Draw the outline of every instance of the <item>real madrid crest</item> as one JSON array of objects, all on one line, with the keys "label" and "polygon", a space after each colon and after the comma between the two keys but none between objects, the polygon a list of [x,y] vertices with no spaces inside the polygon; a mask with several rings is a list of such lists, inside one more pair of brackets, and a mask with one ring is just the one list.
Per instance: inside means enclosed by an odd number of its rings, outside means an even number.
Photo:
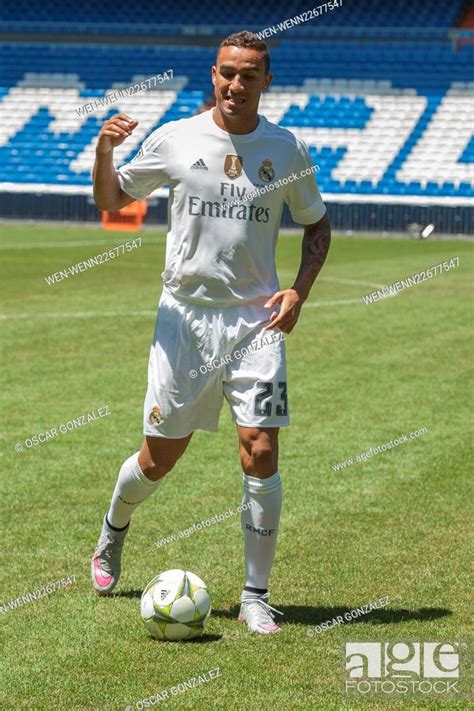
[{"label": "real madrid crest", "polygon": [[272,161],[268,160],[263,160],[258,172],[260,179],[266,182],[271,182],[275,177],[275,172],[272,166]]},{"label": "real madrid crest", "polygon": [[160,426],[164,421],[164,417],[162,416],[161,409],[159,405],[155,405],[152,409],[149,415],[148,419],[150,424],[154,426]]},{"label": "real madrid crest", "polygon": [[232,180],[238,177],[242,174],[243,166],[243,157],[233,154],[227,154],[225,158],[224,166],[224,170],[227,176]]}]

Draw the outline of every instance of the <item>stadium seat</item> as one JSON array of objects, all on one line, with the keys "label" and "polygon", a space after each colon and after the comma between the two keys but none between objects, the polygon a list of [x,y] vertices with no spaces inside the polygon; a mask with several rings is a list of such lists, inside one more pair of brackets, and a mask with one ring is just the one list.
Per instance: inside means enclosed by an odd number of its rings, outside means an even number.
[{"label": "stadium seat", "polygon": [[[317,178],[322,192],[337,193],[474,197],[474,139],[471,131],[474,124],[473,42],[456,46],[445,31],[459,16],[463,0],[418,1],[415,8],[409,0],[388,3],[360,0],[350,8],[351,28],[379,27],[375,34],[341,32],[315,39],[302,33],[297,42],[283,31],[271,50],[274,85],[262,98],[260,111],[272,121],[288,129],[308,144],[312,159],[320,168]],[[95,142],[102,121],[119,109],[135,113],[140,119],[135,145],[124,144],[115,152],[119,164],[132,158],[144,137],[165,123],[195,115],[212,90],[209,69],[215,58],[215,46],[206,42],[174,42],[172,35],[184,26],[235,22],[244,8],[248,25],[264,28],[293,15],[286,1],[276,0],[271,6],[230,0],[222,7],[205,0],[193,7],[157,5],[148,1],[149,25],[134,25],[135,34],[152,35],[158,23],[169,23],[167,43],[133,42],[114,43],[14,41],[14,35],[27,27],[41,35],[43,28],[34,24],[43,19],[48,27],[60,22],[61,33],[80,32],[80,24],[88,22],[92,11],[96,19],[93,32],[98,34],[107,27],[108,11],[92,0],[58,2],[45,0],[40,11],[25,0],[3,0],[3,16],[12,40],[0,42],[0,183],[13,181],[43,184],[89,185]],[[126,100],[100,105],[105,95],[167,70],[173,68],[173,79]],[[132,3],[116,0],[113,31],[120,37],[127,33],[127,23],[135,21]],[[338,9],[318,17],[318,28],[338,27]],[[89,113],[77,113],[80,107],[96,100],[98,108]],[[424,27],[439,28],[424,35]]]}]

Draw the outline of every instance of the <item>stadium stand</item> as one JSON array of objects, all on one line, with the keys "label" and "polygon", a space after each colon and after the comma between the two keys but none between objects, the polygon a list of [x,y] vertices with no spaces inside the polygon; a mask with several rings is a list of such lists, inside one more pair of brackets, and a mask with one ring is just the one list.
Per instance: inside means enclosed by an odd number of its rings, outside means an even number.
[{"label": "stadium stand", "polygon": [[[158,3],[154,0],[140,0],[139,5],[128,0],[118,0],[98,3],[94,0],[81,0],[80,4],[72,0],[49,0],[39,3],[28,0],[3,0],[2,21],[13,23],[18,30],[23,28],[17,24],[21,21],[28,25],[38,22],[66,24],[69,31],[73,32],[77,23],[93,23],[97,27],[101,25],[108,28],[111,22],[118,24],[132,24],[134,28],[141,23],[167,25],[178,27],[189,27],[193,25],[219,25],[248,26],[257,25],[264,28],[310,9],[311,3],[297,3],[286,0],[275,0],[271,3],[254,3],[241,0],[228,0],[224,3],[216,3],[212,0],[201,0],[200,4],[180,3]],[[337,11],[322,13],[317,17],[318,24],[325,26],[378,27],[448,27],[455,24],[463,8],[464,0],[419,0],[415,3],[411,0],[394,0],[388,3],[377,0],[361,0],[351,3],[340,0],[339,4],[347,10],[351,22],[342,21]]]},{"label": "stadium stand", "polygon": [[[144,138],[161,124],[189,116],[198,111],[211,91],[210,72],[219,38],[243,25],[258,32],[273,28],[270,41],[274,86],[262,97],[261,112],[308,142],[314,163],[319,165],[318,182],[325,199],[346,206],[348,202],[471,206],[474,202],[473,137],[474,115],[474,33],[468,26],[468,5],[462,0],[421,0],[415,4],[405,0],[389,3],[367,0],[343,7],[289,29],[280,29],[278,24],[305,11],[300,7],[279,0],[270,6],[230,1],[221,7],[205,0],[198,6],[159,6],[151,2],[140,2],[141,12],[137,18],[136,5],[116,0],[111,24],[109,5],[86,0],[81,3],[30,2],[5,0],[3,8],[3,30],[0,37],[0,192],[90,195],[95,140],[102,122],[120,109],[141,119],[134,136],[116,151],[117,165],[131,158]],[[171,69],[173,77],[151,89],[121,98],[119,90]],[[106,103],[104,96],[112,94],[119,99]],[[451,25],[463,21],[463,29],[453,30]],[[94,110],[79,107],[97,101]],[[472,224],[472,211],[461,222]],[[0,195],[0,211],[6,205]],[[99,43],[97,35],[108,39]]]}]

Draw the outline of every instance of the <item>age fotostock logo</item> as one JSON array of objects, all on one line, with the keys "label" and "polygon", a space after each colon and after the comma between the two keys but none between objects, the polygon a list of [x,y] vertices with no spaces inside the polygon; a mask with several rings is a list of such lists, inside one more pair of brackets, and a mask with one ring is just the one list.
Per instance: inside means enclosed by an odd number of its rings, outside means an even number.
[{"label": "age fotostock logo", "polygon": [[375,693],[396,696],[411,694],[426,695],[431,694],[438,698],[447,695],[459,697],[460,658],[462,649],[466,646],[458,642],[449,643],[445,642],[345,642],[345,651],[344,691],[351,694],[364,695]]}]

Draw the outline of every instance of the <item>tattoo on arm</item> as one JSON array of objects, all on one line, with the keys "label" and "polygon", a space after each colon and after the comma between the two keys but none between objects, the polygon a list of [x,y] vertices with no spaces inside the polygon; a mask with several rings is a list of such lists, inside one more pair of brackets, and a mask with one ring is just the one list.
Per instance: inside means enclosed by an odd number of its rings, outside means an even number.
[{"label": "tattoo on arm", "polygon": [[321,220],[314,224],[305,227],[304,237],[302,244],[302,254],[300,268],[293,287],[300,294],[303,299],[306,299],[312,286],[324,263],[329,250],[331,239],[331,230],[329,220],[326,213]]}]

